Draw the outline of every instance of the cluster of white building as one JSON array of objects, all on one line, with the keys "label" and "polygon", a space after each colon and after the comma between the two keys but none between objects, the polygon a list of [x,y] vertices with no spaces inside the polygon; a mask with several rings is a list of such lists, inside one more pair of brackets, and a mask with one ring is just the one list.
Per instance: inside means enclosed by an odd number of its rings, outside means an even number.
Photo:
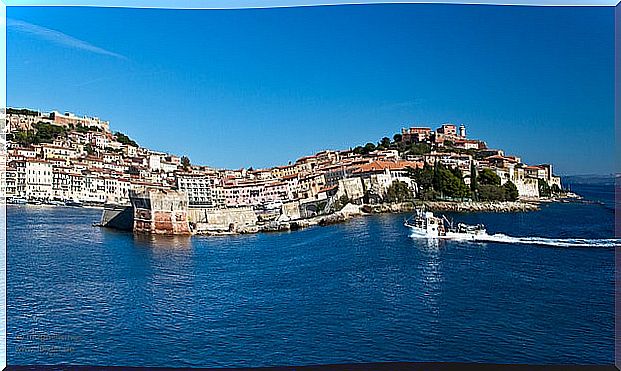
[{"label": "cluster of white building", "polygon": [[[44,114],[34,111],[8,109],[6,119],[8,132],[32,130],[37,123],[42,122],[67,128],[67,135],[56,139],[51,143],[42,143],[24,147],[10,141],[6,143],[4,190],[7,198],[20,198],[39,201],[58,200],[70,200],[98,204],[109,202],[118,203],[128,203],[129,189],[133,186],[173,187],[175,183],[174,173],[180,166],[181,162],[179,157],[158,152],[118,142],[114,134],[110,132],[109,123],[96,118],[80,117],[70,114],[63,115],[56,112]],[[73,130],[80,126],[88,130]]]},{"label": "cluster of white building", "polygon": [[[271,209],[291,201],[307,202],[334,199],[344,195],[354,202],[362,202],[365,197],[382,198],[394,181],[403,181],[416,191],[416,185],[408,175],[408,170],[438,163],[461,169],[466,183],[470,183],[470,172],[473,167],[493,169],[504,182],[511,181],[516,184],[521,197],[538,197],[537,179],[544,179],[551,185],[561,183],[553,174],[551,165],[527,166],[517,157],[505,156],[503,152],[487,149],[484,142],[467,139],[463,124],[458,130],[455,125],[445,124],[435,131],[428,128],[411,128],[402,130],[402,140],[408,143],[427,142],[435,149],[429,154],[402,158],[397,150],[379,150],[363,155],[352,150],[336,151],[325,151],[299,159],[292,164],[265,169],[217,169],[201,166],[183,167],[180,157],[118,142],[110,130],[108,121],[54,112],[46,114],[25,110],[7,110],[7,127],[9,131],[29,130],[40,121],[69,128],[67,135],[52,142],[23,147],[11,142],[7,143],[6,196],[31,200],[72,200],[89,203],[127,203],[130,189],[139,186],[178,189],[187,194],[190,207],[210,208],[214,209],[244,207]],[[472,151],[439,151],[448,140],[453,147]],[[72,130],[79,126],[86,127],[94,130]]]}]

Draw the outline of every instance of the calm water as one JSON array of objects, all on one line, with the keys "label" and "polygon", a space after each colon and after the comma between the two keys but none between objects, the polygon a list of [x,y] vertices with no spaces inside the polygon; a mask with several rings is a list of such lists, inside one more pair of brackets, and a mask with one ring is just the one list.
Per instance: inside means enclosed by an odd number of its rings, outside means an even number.
[{"label": "calm water", "polygon": [[[12,205],[8,210],[8,358],[10,364],[59,363],[147,366],[253,366],[382,361],[464,361],[518,363],[612,363],[614,346],[614,249],[541,247],[536,245],[478,244],[449,242],[436,244],[411,239],[402,224],[404,215],[388,215],[359,218],[344,224],[285,233],[213,238],[146,239],[90,226],[101,215],[99,210]],[[485,223],[491,232],[518,236],[612,238],[614,212],[609,204],[552,204],[535,213],[453,215],[461,221]],[[585,195],[602,200],[612,199],[614,190],[610,189],[583,190]]]}]

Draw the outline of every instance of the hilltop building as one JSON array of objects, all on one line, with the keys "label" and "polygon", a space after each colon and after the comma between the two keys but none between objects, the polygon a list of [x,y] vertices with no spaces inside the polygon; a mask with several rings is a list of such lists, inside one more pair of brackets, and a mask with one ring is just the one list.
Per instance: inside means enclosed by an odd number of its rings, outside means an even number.
[{"label": "hilltop building", "polygon": [[431,139],[432,133],[431,129],[427,127],[412,127],[408,128],[403,128],[401,132],[402,137],[402,141],[407,144],[418,143],[425,142]]}]

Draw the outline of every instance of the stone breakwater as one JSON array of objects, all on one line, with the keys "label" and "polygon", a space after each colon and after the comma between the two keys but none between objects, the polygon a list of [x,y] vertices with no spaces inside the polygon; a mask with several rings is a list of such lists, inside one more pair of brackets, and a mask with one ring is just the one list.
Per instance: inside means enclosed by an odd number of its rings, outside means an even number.
[{"label": "stone breakwater", "polygon": [[358,216],[365,215],[365,213],[361,210],[361,206],[351,204],[347,204],[344,208],[331,214],[318,216],[304,219],[299,219],[290,221],[270,223],[259,227],[259,231],[265,232],[290,231],[317,225],[322,226],[341,223]]},{"label": "stone breakwater", "polygon": [[409,212],[418,207],[423,207],[427,210],[432,211],[465,212],[526,212],[539,210],[539,204],[534,202],[468,202],[426,201],[410,202],[391,204],[365,205],[362,210],[368,213],[388,213]]}]

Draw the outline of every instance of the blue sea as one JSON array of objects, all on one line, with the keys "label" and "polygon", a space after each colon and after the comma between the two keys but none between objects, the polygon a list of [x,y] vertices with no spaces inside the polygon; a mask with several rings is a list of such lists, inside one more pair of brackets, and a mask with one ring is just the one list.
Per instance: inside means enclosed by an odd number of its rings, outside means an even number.
[{"label": "blue sea", "polygon": [[[7,211],[8,231],[8,364],[75,364],[145,366],[194,366],[217,367],[295,365],[390,361],[449,361],[454,362],[612,364],[614,359],[614,247],[597,247],[598,241],[614,237],[614,187],[573,185],[572,189],[592,202],[543,204],[541,211],[515,214],[451,214],[456,221],[485,224],[491,234],[503,234],[524,243],[430,241],[411,238],[402,214],[361,217],[340,225],[314,227],[294,232],[221,237],[147,238],[90,226],[101,217],[98,209],[32,206],[9,206]],[[596,242],[590,247],[567,247],[561,242],[577,239]],[[545,245],[528,242],[532,236],[559,243]]]}]

